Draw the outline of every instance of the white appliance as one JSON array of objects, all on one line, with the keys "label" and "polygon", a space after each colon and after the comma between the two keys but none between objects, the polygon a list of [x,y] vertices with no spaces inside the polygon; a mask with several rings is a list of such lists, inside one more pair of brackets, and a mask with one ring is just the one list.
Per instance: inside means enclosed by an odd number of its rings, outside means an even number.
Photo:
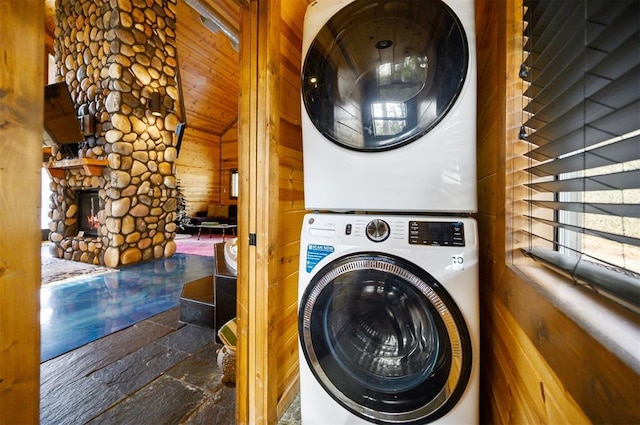
[{"label": "white appliance", "polygon": [[301,238],[299,285],[300,396],[302,425],[385,424],[472,424],[478,422],[479,353],[478,245],[476,221],[470,218],[393,215],[324,213],[305,215]]},{"label": "white appliance", "polygon": [[304,21],[302,55],[302,118],[305,206],[308,210],[350,211],[473,212],[477,210],[476,179],[476,63],[474,2],[470,0],[319,0],[309,5]]}]

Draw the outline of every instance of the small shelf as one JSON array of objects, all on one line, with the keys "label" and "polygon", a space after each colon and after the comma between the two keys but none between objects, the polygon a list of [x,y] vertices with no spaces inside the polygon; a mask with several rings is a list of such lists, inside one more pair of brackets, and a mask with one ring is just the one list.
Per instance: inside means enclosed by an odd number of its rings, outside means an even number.
[{"label": "small shelf", "polygon": [[64,177],[64,170],[69,169],[82,169],[85,175],[94,176],[100,176],[104,167],[108,165],[108,161],[105,159],[83,158],[76,158],[72,159],[68,159],[57,161],[50,163],[44,163],[43,167],[47,169],[51,177],[55,177],[60,178]]}]

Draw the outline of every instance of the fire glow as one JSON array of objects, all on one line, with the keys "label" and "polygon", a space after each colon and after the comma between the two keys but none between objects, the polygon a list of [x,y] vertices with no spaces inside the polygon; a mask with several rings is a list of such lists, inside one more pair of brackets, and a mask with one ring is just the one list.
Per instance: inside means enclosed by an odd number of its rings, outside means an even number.
[{"label": "fire glow", "polygon": [[97,215],[87,215],[86,218],[87,224],[89,228],[98,229],[99,225],[98,219]]},{"label": "fire glow", "polygon": [[87,222],[87,226],[92,229],[97,229],[99,226],[98,217],[94,209],[94,199],[92,196],[90,199],[90,214],[86,216]]}]

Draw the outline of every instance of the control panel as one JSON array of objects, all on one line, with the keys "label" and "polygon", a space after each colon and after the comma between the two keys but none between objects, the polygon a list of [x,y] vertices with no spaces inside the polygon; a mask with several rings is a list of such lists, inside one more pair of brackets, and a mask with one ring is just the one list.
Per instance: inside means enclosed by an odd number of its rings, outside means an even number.
[{"label": "control panel", "polygon": [[464,226],[462,222],[444,222],[422,221],[409,221],[409,244],[420,245],[445,246],[454,246],[461,247],[465,246],[464,231]]}]

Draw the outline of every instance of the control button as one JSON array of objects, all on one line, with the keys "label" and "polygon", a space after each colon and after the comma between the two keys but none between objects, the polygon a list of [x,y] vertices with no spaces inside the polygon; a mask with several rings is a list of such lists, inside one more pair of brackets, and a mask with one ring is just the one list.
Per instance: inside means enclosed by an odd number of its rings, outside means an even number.
[{"label": "control button", "polygon": [[345,234],[347,235],[351,235],[352,231],[352,226],[351,224],[347,224],[345,230]]},{"label": "control button", "polygon": [[367,224],[365,233],[366,233],[367,238],[374,242],[381,242],[387,239],[390,234],[390,230],[388,224],[384,220],[378,219],[374,219]]}]

